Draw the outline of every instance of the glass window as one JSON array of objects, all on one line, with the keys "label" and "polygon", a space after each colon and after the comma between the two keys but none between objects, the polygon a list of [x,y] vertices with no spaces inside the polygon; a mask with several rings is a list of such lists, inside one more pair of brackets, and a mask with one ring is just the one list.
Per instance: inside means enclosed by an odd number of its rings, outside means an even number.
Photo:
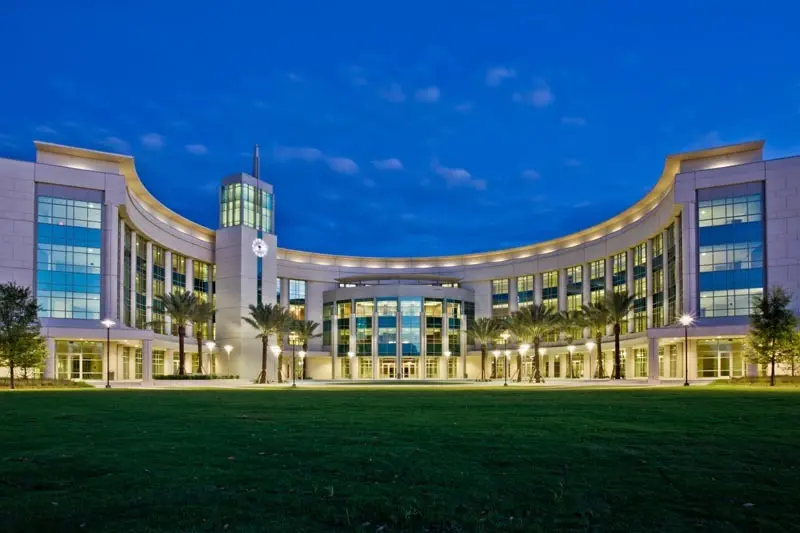
[{"label": "glass window", "polygon": [[104,371],[104,342],[56,340],[56,374],[58,379],[90,380],[100,380],[105,378]]},{"label": "glass window", "polygon": [[517,282],[518,306],[525,306],[534,303],[534,275],[525,275],[517,278]]},{"label": "glass window", "polygon": [[557,310],[558,308],[558,271],[550,271],[542,273],[542,304]]},{"label": "glass window", "polygon": [[498,279],[496,280],[492,280],[492,316],[504,316],[508,315],[509,299],[509,279]]},{"label": "glass window", "polygon": [[402,342],[402,355],[420,355],[421,351],[421,324],[420,317],[422,309],[422,298],[405,298],[400,298],[400,303],[402,326],[401,330]]},{"label": "glass window", "polygon": [[290,313],[295,319],[304,320],[305,316],[306,283],[304,280],[297,280],[289,279],[289,309]]}]

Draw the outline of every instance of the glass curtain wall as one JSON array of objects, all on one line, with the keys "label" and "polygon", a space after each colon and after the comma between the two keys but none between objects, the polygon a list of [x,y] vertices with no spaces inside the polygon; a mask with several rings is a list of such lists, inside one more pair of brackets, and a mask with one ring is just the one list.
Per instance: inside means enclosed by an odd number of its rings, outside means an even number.
[{"label": "glass curtain wall", "polygon": [[509,279],[498,279],[496,280],[492,280],[492,316],[497,317],[501,317],[508,316],[509,310]]},{"label": "glass curtain wall", "polygon": [[589,264],[590,274],[590,300],[592,304],[598,304],[604,301],[605,297],[605,260],[602,259],[594,261]]},{"label": "glass curtain wall", "polygon": [[633,254],[633,277],[634,289],[633,293],[634,297],[633,308],[633,332],[642,332],[646,330],[647,324],[647,264],[647,250],[646,243],[641,243],[632,250]]},{"label": "glass curtain wall", "polygon": [[663,257],[664,246],[662,234],[658,234],[651,240],[652,256],[651,262],[652,268],[652,302],[653,312],[652,323],[654,328],[659,328],[664,326],[664,285],[663,272],[664,264]]},{"label": "glass curtain wall", "polygon": [[526,275],[517,277],[517,290],[518,306],[519,308],[530,305],[534,303],[534,275]]},{"label": "glass curtain wall", "polygon": [[105,378],[104,371],[104,342],[56,340],[56,378],[61,379],[88,380],[100,380]]},{"label": "glass curtain wall", "polygon": [[400,308],[402,324],[401,332],[402,338],[402,355],[407,356],[417,356],[421,354],[421,321],[422,299],[415,297],[400,297]]}]

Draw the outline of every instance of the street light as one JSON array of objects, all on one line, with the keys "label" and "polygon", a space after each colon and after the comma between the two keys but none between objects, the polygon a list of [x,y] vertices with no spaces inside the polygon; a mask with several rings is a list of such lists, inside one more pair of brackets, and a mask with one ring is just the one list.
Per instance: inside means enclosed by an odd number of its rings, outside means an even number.
[{"label": "street light", "polygon": [[593,379],[592,378],[592,369],[591,354],[594,349],[596,345],[592,340],[588,340],[585,345],[588,351],[589,359],[589,380]]},{"label": "street light", "polygon": [[209,373],[212,374],[214,373],[214,358],[213,351],[217,344],[213,341],[207,341],[206,346],[209,351]]},{"label": "street light", "polygon": [[508,387],[508,368],[510,360],[510,353],[507,349],[504,352],[505,361],[504,359],[504,387]]},{"label": "street light", "polygon": [[354,375],[353,362],[355,355],[355,353],[349,350],[348,355],[349,360],[350,380],[354,379]]},{"label": "street light", "polygon": [[107,330],[107,359],[106,366],[107,382],[105,388],[109,389],[111,388],[110,381],[110,329],[117,323],[109,318],[103,319],[101,323]]},{"label": "street light", "polygon": [[679,318],[679,322],[685,329],[684,349],[685,357],[684,367],[685,375],[685,379],[684,386],[689,386],[688,375],[688,327],[694,324],[694,318],[689,314],[684,314]]},{"label": "street light", "polygon": [[301,380],[305,380],[305,373],[306,375],[304,364],[304,358],[306,357],[306,353],[304,350],[300,350],[298,354],[300,358],[300,363],[302,371],[301,374]]},{"label": "street light", "polygon": [[[543,358],[546,353],[546,348],[541,347],[543,348],[539,348],[538,353],[540,360],[539,362],[544,362]],[[537,363],[537,367],[534,371],[538,370],[539,372],[539,377],[542,382],[544,382],[541,375],[541,369],[540,369],[538,364]]]},{"label": "street light", "polygon": [[570,344],[566,347],[569,353],[568,370],[568,375],[574,378],[573,371],[572,359],[574,351],[576,349],[574,345]]},{"label": "street light", "polygon": [[227,355],[228,368],[227,366],[228,373],[229,377],[232,374],[230,366],[230,355],[233,349],[232,345],[228,344],[223,347]]}]

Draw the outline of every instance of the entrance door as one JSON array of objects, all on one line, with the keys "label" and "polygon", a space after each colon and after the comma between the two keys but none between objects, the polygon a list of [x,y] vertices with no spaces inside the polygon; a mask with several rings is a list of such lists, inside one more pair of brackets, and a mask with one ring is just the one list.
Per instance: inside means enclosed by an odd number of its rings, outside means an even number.
[{"label": "entrance door", "polygon": [[731,361],[732,353],[728,351],[718,351],[718,357],[719,377],[731,377]]},{"label": "entrance door", "polygon": [[382,359],[380,368],[381,372],[381,379],[394,379],[396,376],[396,361],[393,359]]},{"label": "entrance door", "polygon": [[403,379],[418,379],[418,360],[409,358],[403,360]]}]

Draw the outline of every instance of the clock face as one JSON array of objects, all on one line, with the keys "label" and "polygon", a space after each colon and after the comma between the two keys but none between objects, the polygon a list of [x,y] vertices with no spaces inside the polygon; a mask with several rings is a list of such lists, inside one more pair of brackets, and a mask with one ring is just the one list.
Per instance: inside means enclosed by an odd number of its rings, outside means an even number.
[{"label": "clock face", "polygon": [[264,257],[267,253],[269,248],[265,241],[257,237],[252,244],[252,250],[254,254],[258,257]]}]

